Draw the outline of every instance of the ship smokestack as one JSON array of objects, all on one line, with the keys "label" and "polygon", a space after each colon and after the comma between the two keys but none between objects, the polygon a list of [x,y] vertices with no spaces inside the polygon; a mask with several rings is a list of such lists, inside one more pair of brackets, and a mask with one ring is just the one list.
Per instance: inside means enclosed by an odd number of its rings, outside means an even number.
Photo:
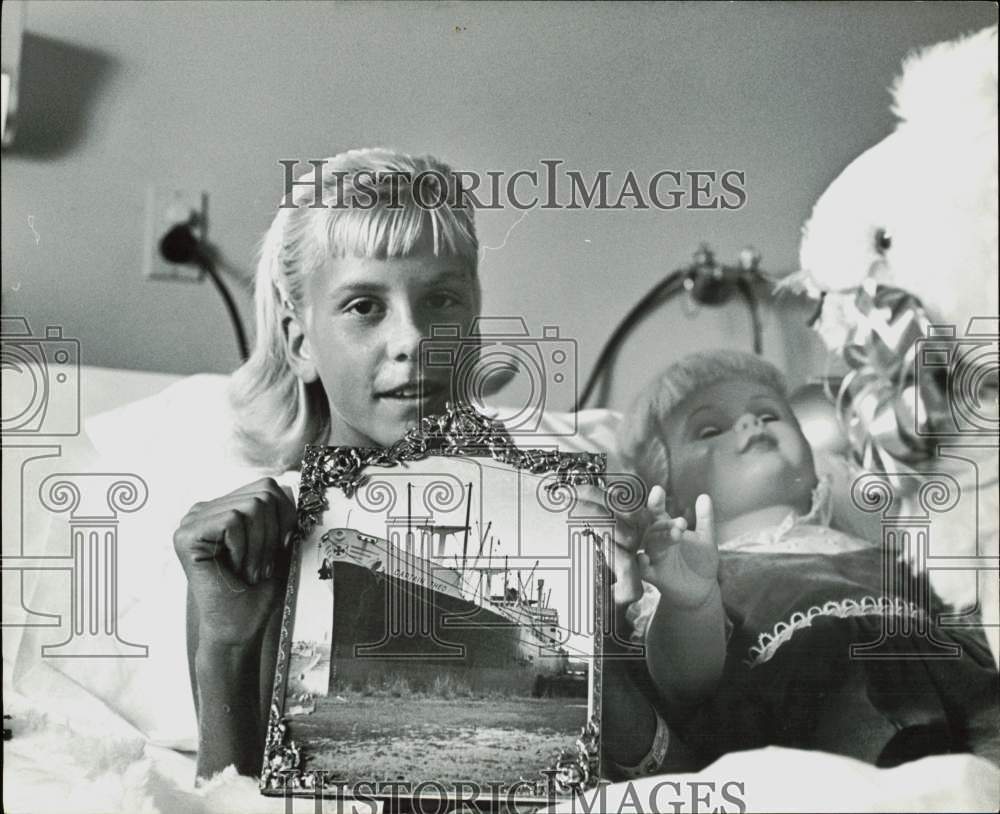
[{"label": "ship smokestack", "polygon": [[539,608],[543,607],[543,597],[544,579],[538,579],[537,584],[537,604]]}]

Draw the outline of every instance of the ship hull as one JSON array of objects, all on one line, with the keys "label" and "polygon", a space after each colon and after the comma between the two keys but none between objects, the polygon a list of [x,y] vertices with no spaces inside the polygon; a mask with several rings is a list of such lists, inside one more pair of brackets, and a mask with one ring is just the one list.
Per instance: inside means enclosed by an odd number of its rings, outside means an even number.
[{"label": "ship hull", "polygon": [[379,572],[352,562],[336,561],[332,566],[333,632],[331,647],[330,692],[340,689],[393,688],[414,691],[530,694],[536,690],[540,679],[566,670],[565,652],[536,638],[523,624],[475,602]]}]

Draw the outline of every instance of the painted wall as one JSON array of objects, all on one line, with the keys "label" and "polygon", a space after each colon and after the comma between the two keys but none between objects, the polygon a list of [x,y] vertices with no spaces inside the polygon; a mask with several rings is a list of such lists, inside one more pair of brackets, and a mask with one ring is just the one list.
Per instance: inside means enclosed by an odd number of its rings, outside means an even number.
[{"label": "painted wall", "polygon": [[[22,121],[16,144],[2,154],[3,314],[27,316],[36,335],[52,324],[80,340],[85,363],[176,372],[229,371],[237,364],[235,344],[220,301],[211,286],[147,281],[141,275],[145,187],[152,182],[209,191],[212,238],[238,267],[252,269],[256,246],[283,191],[279,158],[320,158],[349,147],[380,144],[415,152],[434,152],[460,169],[514,172],[553,157],[589,177],[604,169],[620,180],[629,169],[646,180],[659,170],[743,170],[748,202],[737,211],[487,211],[479,214],[482,243],[489,248],[482,263],[486,313],[522,316],[534,336],[549,324],[577,343],[581,380],[616,322],[647,289],[707,240],[727,262],[747,243],[758,247],[769,270],[788,271],[795,267],[799,229],[817,195],[850,159],[890,131],[888,86],[907,50],[997,22],[995,4],[562,4],[519,6],[477,3],[54,3],[29,0],[22,80]],[[643,325],[620,358],[612,403],[621,406],[649,374],[682,352],[707,345],[749,348],[749,318],[739,302],[692,316],[677,302]],[[823,365],[816,343],[803,327],[805,308],[786,304],[765,306],[765,350],[800,383]],[[249,298],[241,291],[240,305],[249,319]],[[568,407],[562,396],[549,406]]]}]

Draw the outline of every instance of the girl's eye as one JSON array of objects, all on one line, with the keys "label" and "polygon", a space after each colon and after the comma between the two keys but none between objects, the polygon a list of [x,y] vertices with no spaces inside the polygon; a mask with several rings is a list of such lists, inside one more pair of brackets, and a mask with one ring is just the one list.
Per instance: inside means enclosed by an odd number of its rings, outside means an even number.
[{"label": "girl's eye", "polygon": [[448,292],[436,292],[428,295],[428,303],[431,308],[440,309],[452,307],[461,303],[459,298]]},{"label": "girl's eye", "polygon": [[381,307],[377,300],[369,299],[357,299],[348,304],[346,311],[361,317],[373,317],[378,315],[381,311]]},{"label": "girl's eye", "polygon": [[697,435],[698,439],[703,440],[715,437],[721,434],[721,429],[713,425],[707,425],[699,430]]}]

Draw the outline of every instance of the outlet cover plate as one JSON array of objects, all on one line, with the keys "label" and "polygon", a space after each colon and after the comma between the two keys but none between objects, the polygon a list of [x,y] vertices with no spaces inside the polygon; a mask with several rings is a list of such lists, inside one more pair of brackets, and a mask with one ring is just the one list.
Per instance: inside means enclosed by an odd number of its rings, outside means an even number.
[{"label": "outlet cover plate", "polygon": [[143,275],[146,279],[188,282],[201,282],[205,275],[203,271],[195,266],[171,264],[162,257],[159,250],[159,242],[171,228],[179,224],[189,222],[196,237],[203,241],[207,235],[207,192],[178,189],[173,187],[152,185],[147,188],[145,212],[143,255]]}]

